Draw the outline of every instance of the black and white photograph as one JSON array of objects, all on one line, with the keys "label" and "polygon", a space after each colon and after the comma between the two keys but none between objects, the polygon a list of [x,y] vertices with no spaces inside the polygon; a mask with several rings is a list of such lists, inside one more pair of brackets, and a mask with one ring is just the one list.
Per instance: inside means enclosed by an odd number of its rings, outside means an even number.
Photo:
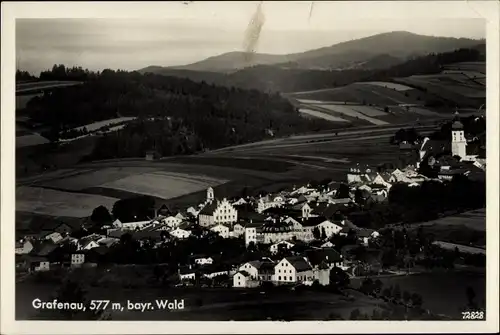
[{"label": "black and white photograph", "polygon": [[[25,11],[11,19],[9,52],[12,62],[7,73],[2,56],[2,100],[8,95],[13,105],[2,109],[2,186],[9,175],[9,184],[2,188],[2,216],[2,269],[12,274],[8,307],[15,321],[108,321],[206,321],[237,321],[239,332],[249,332],[242,320],[292,326],[294,321],[361,321],[370,332],[370,321],[456,321],[472,329],[498,330],[498,39],[499,3],[429,2],[379,2],[252,1],[238,2],[172,1],[141,3],[23,3]],[[6,76],[12,84],[6,93]],[[47,326],[50,333],[63,330]]]}]

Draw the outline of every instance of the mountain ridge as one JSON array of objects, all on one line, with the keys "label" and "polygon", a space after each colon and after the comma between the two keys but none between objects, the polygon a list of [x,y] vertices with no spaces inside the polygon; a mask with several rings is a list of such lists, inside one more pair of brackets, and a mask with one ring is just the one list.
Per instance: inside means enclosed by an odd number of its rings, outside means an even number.
[{"label": "mountain ridge", "polygon": [[[332,45],[297,53],[283,54],[255,53],[248,53],[241,51],[234,51],[212,56],[194,63],[181,66],[175,66],[159,67],[170,70],[184,70],[210,72],[229,73],[258,65],[272,65],[285,68],[320,70],[340,70],[352,67],[360,63],[367,63],[363,68],[368,69],[372,66],[377,69],[381,66],[369,61],[384,54],[388,55],[385,60],[380,59],[382,63],[387,62],[389,67],[399,62],[404,62],[407,58],[433,53],[439,53],[472,46],[480,43],[484,40],[422,35],[404,31],[394,31],[385,33],[377,34],[362,38],[342,42]],[[138,70],[143,73],[149,67]]]}]

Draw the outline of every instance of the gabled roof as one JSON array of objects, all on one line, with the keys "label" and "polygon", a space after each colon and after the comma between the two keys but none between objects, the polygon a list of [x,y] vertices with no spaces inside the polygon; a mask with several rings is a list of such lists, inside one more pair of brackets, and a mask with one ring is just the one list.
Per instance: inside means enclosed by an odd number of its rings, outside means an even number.
[{"label": "gabled roof", "polygon": [[164,234],[164,232],[162,231],[157,231],[141,231],[133,232],[132,234],[133,238],[137,240],[146,239],[151,239],[155,241],[158,241],[162,239],[162,234]]},{"label": "gabled roof", "polygon": [[50,242],[45,242],[35,245],[33,249],[30,253],[32,255],[40,256],[44,257],[50,255],[54,250],[58,248],[58,245]]},{"label": "gabled roof", "polygon": [[293,256],[289,257],[284,258],[294,267],[296,271],[300,272],[303,271],[312,270],[311,266],[305,258],[306,257],[298,256]]},{"label": "gabled roof", "polygon": [[327,219],[321,216],[317,216],[319,217],[311,217],[300,222],[301,225],[307,227],[316,226],[324,222],[325,221],[327,221]]},{"label": "gabled roof", "polygon": [[254,211],[245,210],[241,211],[238,210],[238,217],[239,219],[250,220],[258,221],[259,220],[264,220],[266,216],[261,214]]},{"label": "gabled roof", "polygon": [[206,205],[205,205],[199,213],[199,215],[213,215],[214,211],[217,209],[218,205],[217,201],[213,201]]},{"label": "gabled roof", "polygon": [[332,248],[323,248],[319,249],[312,249],[306,251],[306,255],[310,263],[314,266],[316,266],[324,262],[327,263],[334,263],[342,261],[342,258],[339,252]]},{"label": "gabled roof", "polygon": [[255,228],[264,226],[264,222],[260,221],[256,222],[239,222],[243,227],[248,228]]},{"label": "gabled roof", "polygon": [[249,273],[243,270],[236,272],[239,273],[243,275],[243,276],[248,278],[249,277],[251,276]]}]

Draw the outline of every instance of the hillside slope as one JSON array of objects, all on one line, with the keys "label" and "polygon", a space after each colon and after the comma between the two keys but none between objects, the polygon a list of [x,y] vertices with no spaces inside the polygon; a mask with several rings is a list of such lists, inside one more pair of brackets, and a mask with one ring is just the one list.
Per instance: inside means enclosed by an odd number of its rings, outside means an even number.
[{"label": "hillside slope", "polygon": [[256,53],[233,52],[211,57],[192,64],[174,67],[166,67],[170,70],[182,70],[220,72],[226,73],[258,65],[274,65],[285,68],[327,70],[353,68],[359,68],[368,69],[381,67],[380,63],[368,61],[374,58],[384,59],[382,64],[386,63],[390,66],[403,61],[408,57],[450,51],[461,48],[466,48],[476,45],[481,41],[471,39],[427,36],[401,31],[379,34],[359,39],[343,42],[330,46],[299,53],[276,55]]},{"label": "hillside slope", "polygon": [[484,44],[478,44],[469,49],[461,49],[449,52],[415,57],[399,63],[396,59],[387,58],[394,56],[385,55],[377,56],[365,62],[371,64],[369,69],[362,69],[362,62],[358,61],[358,65],[342,70],[308,70],[299,68],[270,65],[258,65],[230,73],[206,72],[155,67],[144,68],[141,72],[145,73],[150,72],[167,76],[184,77],[196,81],[229,87],[231,86],[264,91],[287,92],[303,91],[344,86],[359,81],[388,80],[395,77],[403,77],[422,74],[435,74],[441,72],[443,65],[461,62],[485,62]]}]

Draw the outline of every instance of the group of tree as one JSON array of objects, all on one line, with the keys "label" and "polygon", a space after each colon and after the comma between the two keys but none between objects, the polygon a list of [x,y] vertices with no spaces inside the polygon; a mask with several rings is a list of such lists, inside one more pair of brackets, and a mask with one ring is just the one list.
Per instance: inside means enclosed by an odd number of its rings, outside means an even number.
[{"label": "group of tree", "polygon": [[[131,222],[148,220],[154,217],[155,199],[149,196],[135,196],[129,198],[121,199],[115,202],[112,209],[112,213],[114,218],[119,220],[122,222]],[[101,210],[102,216],[107,218],[102,209]]]},{"label": "group of tree", "polygon": [[395,134],[390,140],[391,144],[399,144],[403,142],[409,143],[410,144],[414,144],[421,140],[421,136],[420,135],[414,128],[411,128],[407,129],[403,128],[398,130]]},{"label": "group of tree", "polygon": [[70,68],[62,64],[54,64],[52,69],[40,72],[39,80],[44,81],[87,81],[96,78],[99,74],[99,72],[90,71],[81,67],[74,66]]},{"label": "group of tree", "polygon": [[380,203],[371,203],[360,210],[353,210],[348,216],[359,227],[378,229],[382,228],[389,224],[422,222],[437,219],[439,215],[448,211],[456,211],[460,212],[485,207],[486,201],[486,184],[482,181],[471,180],[465,176],[456,176],[450,181],[441,182],[432,180],[424,181],[420,186],[410,187],[403,183],[394,184],[391,188],[388,195],[388,201]]},{"label": "group of tree", "polygon": [[386,68],[372,69],[317,70],[292,68],[288,66],[258,65],[240,70],[230,74],[224,74],[211,72],[183,71],[176,72],[167,70],[162,73],[166,75],[186,76],[198,81],[202,80],[224,86],[233,86],[248,89],[256,89],[266,92],[291,92],[313,90],[343,86],[362,81],[391,81],[395,78],[399,78],[414,75],[435,74],[441,72],[444,65],[453,63],[471,61],[485,61],[484,54],[476,48],[464,48],[449,52],[425,55],[411,58],[399,64],[393,65]]},{"label": "group of tree", "polygon": [[16,83],[28,82],[36,80],[37,78],[28,72],[29,71],[16,70],[15,79]]},{"label": "group of tree", "polygon": [[[27,112],[34,121],[51,129],[51,137],[54,141],[61,131],[108,119],[127,116],[138,117],[139,121],[130,123],[124,129],[107,134],[100,139],[94,155],[100,158],[125,157],[145,154],[147,150],[157,150],[167,155],[189,153],[206,148],[216,148],[259,140],[271,136],[267,129],[271,129],[274,136],[281,136],[297,133],[335,128],[335,123],[320,119],[304,119],[288,100],[277,94],[268,94],[253,90],[248,90],[232,87],[220,87],[202,82],[198,83],[182,78],[132,72],[105,70],[99,73],[93,73],[80,85],[53,91],[49,94],[33,98],[26,106]],[[57,65],[51,72],[57,77],[59,72],[69,71],[63,67]]]}]

